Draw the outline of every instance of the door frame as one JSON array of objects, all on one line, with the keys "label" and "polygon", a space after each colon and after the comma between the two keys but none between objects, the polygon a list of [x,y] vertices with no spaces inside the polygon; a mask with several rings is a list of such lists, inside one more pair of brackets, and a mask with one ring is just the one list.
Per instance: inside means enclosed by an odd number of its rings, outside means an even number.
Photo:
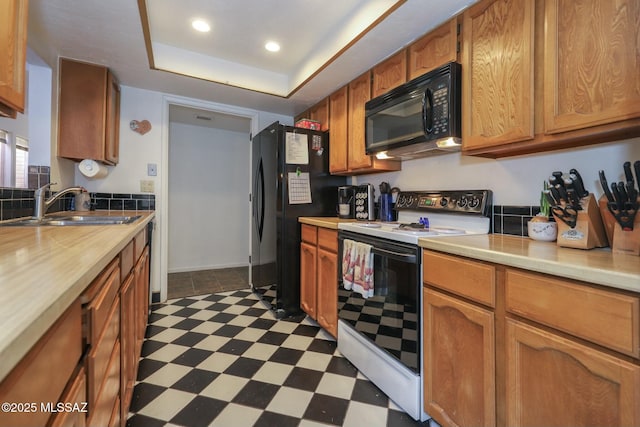
[{"label": "door frame", "polygon": [[[162,109],[161,150],[160,191],[156,196],[156,211],[160,211],[156,218],[156,223],[159,228],[159,244],[155,247],[159,248],[160,256],[160,267],[159,271],[160,277],[160,301],[166,301],[168,288],[168,260],[169,200],[168,191],[169,185],[168,172],[169,158],[169,111],[171,105],[195,108],[210,111],[214,113],[223,113],[251,119],[250,129],[251,135],[257,134],[259,125],[259,112],[255,110],[189,98],[163,94]],[[250,153],[247,170],[250,175],[248,193],[251,194],[251,151]],[[249,255],[251,252],[251,239],[249,234]],[[251,216],[250,214],[248,227],[251,227]],[[251,209],[251,203],[248,208]]]}]

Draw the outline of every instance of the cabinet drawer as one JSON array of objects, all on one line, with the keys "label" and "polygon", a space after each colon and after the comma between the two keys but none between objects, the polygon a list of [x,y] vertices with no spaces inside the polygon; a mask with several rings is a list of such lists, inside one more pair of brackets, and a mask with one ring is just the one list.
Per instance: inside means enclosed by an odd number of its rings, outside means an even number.
[{"label": "cabinet drawer", "polygon": [[491,265],[466,259],[425,250],[423,254],[423,279],[425,283],[495,308],[495,267]]},{"label": "cabinet drawer", "polygon": [[38,406],[37,411],[32,413],[22,412],[0,412],[0,426],[24,426],[45,425],[51,413],[40,411],[40,402],[58,402],[65,387],[72,375],[80,360],[82,349],[81,316],[81,303],[77,300],[70,307],[34,346],[4,380],[0,384],[0,402],[10,402],[17,403],[36,402]]},{"label": "cabinet drawer", "polygon": [[147,243],[147,232],[146,228],[137,234],[134,240],[134,261],[137,261],[140,257]]},{"label": "cabinet drawer", "polygon": [[[86,326],[85,337],[87,345],[92,345],[100,336],[106,325],[114,301],[118,295],[120,282],[120,275],[116,260],[115,268],[108,268],[91,286],[91,295],[97,287],[98,292],[87,303],[85,310]],[[88,295],[84,299],[88,299]]]},{"label": "cabinet drawer", "polygon": [[125,281],[126,278],[130,273],[135,263],[134,254],[134,242],[133,240],[121,251],[120,255],[121,283]]},{"label": "cabinet drawer", "polygon": [[301,224],[301,240],[312,244],[317,244],[317,228],[318,227],[305,224]]},{"label": "cabinet drawer", "polygon": [[87,368],[88,396],[88,400],[90,407],[96,401],[101,386],[109,369],[110,358],[115,344],[119,337],[120,327],[120,303],[119,298],[113,305],[109,314],[108,322],[104,331],[100,337],[92,346],[86,359]]},{"label": "cabinet drawer", "polygon": [[569,281],[538,274],[509,269],[506,272],[506,309],[510,312],[571,334],[634,357],[639,357],[640,325],[639,298],[627,295],[597,289]]},{"label": "cabinet drawer", "polygon": [[[85,368],[81,367],[68,385],[59,401],[63,403],[76,405],[80,409],[86,409],[86,373]],[[86,414],[84,412],[64,411],[53,415],[49,427],[85,427]]]},{"label": "cabinet drawer", "polygon": [[318,228],[318,246],[333,252],[337,253],[338,249],[338,235],[337,230],[328,229],[322,228]]},{"label": "cabinet drawer", "polygon": [[109,426],[113,416],[114,410],[119,409],[120,375],[120,344],[117,340],[108,362],[108,366],[107,374],[105,378],[94,406],[90,404],[87,426]]}]

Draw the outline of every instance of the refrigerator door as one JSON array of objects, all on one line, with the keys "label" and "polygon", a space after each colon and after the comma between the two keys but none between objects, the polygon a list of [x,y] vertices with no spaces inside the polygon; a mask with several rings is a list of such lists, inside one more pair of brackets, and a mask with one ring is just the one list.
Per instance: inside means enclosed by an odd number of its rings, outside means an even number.
[{"label": "refrigerator door", "polygon": [[277,130],[271,127],[264,130],[254,137],[252,151],[253,159],[253,195],[252,258],[251,262],[252,280],[252,287],[257,292],[275,300],[275,290],[274,286],[277,282],[276,263],[277,256],[276,251],[276,201],[278,160],[277,151],[278,142],[277,137]]}]

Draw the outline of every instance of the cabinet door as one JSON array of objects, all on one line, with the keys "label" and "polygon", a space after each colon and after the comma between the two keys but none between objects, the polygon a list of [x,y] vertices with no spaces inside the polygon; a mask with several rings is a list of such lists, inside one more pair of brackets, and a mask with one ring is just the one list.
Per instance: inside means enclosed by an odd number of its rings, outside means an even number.
[{"label": "cabinet door", "polygon": [[134,269],[135,294],[136,308],[135,306],[136,318],[135,326],[136,328],[136,357],[139,356],[144,338],[148,319],[149,295],[149,267],[148,246],[143,252]]},{"label": "cabinet door", "polygon": [[337,253],[318,248],[317,251],[317,320],[319,324],[333,336],[337,338],[337,323],[338,319],[337,306],[337,289],[338,285],[337,280],[338,271],[337,262]]},{"label": "cabinet door", "polygon": [[407,52],[403,48],[403,50],[377,65],[373,69],[373,82],[372,97],[374,98],[383,94],[407,81]]},{"label": "cabinet door", "polygon": [[532,139],[534,135],[534,78],[533,74],[534,62],[534,0],[483,0],[482,2],[464,12],[463,31],[463,50],[462,65],[464,70],[463,77],[463,149],[467,149],[491,146]]},{"label": "cabinet door", "polygon": [[546,27],[544,80],[545,132],[555,133],[623,120],[640,116],[640,0],[626,0],[612,1],[588,0],[577,2],[553,0],[547,0],[545,4],[545,19]]},{"label": "cabinet door", "polygon": [[433,290],[424,288],[424,346],[423,350],[424,370],[424,408],[441,426],[496,426],[495,387],[495,360],[494,315],[491,311],[483,309]]},{"label": "cabinet door", "polygon": [[449,62],[453,62],[457,60],[457,55],[458,45],[457,40],[458,30],[457,19],[454,18],[424,36],[409,47],[408,52],[408,79],[410,80],[420,76],[429,71]]},{"label": "cabinet door", "polygon": [[368,72],[349,83],[348,110],[348,163],[349,169],[370,168],[372,165],[372,160],[365,152],[365,103],[371,99],[371,74]]},{"label": "cabinet door", "polygon": [[311,318],[316,319],[316,291],[317,287],[316,282],[316,260],[317,250],[316,246],[305,242],[301,242],[300,257],[300,265],[301,307]]},{"label": "cabinet door", "polygon": [[325,98],[320,102],[315,105],[308,110],[308,115],[309,119],[317,121],[321,123],[321,130],[325,131],[329,130],[329,99]]},{"label": "cabinet door", "polygon": [[329,96],[329,129],[330,127],[329,139],[330,173],[346,172],[348,168],[347,156],[348,148],[348,87],[345,86]]},{"label": "cabinet door", "polygon": [[121,417],[126,418],[132,397],[132,393],[136,378],[136,373],[138,361],[138,355],[135,353],[136,349],[136,322],[134,282],[134,276],[130,275],[123,285],[120,292],[121,306],[121,406]]},{"label": "cabinet door", "polygon": [[511,319],[507,319],[507,361],[506,424],[510,426],[636,426],[640,424],[640,407],[638,400],[640,389],[640,367],[563,338]]},{"label": "cabinet door", "polygon": [[0,3],[0,49],[3,53],[3,60],[0,66],[0,103],[5,108],[0,108],[0,115],[15,117],[15,111],[24,112],[25,100],[25,78],[28,4],[28,0],[5,0]]},{"label": "cabinet door", "polygon": [[[86,374],[83,367],[77,373],[70,381],[64,393],[58,401],[67,404],[72,404],[76,407],[82,409],[86,401]],[[79,411],[62,411],[51,416],[49,427],[85,427],[86,423],[86,413]]]},{"label": "cabinet door", "polygon": [[120,100],[120,88],[117,81],[111,72],[107,73],[107,94],[106,107],[105,152],[104,156],[106,161],[112,164],[117,164],[119,159],[119,144]]}]

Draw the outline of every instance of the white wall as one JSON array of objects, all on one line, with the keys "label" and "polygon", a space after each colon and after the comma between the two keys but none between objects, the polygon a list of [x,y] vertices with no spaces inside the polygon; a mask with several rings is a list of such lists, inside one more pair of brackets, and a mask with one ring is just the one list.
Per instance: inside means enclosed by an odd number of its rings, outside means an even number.
[{"label": "white wall", "polygon": [[249,243],[249,223],[250,206],[248,197],[250,157],[249,125],[246,132],[235,132],[170,122],[169,131],[169,174],[168,178],[169,228],[168,273],[186,271],[243,266],[248,265]]},{"label": "white wall", "polygon": [[372,183],[376,189],[376,199],[379,194],[378,184],[385,181],[404,190],[488,189],[493,190],[493,203],[500,205],[538,205],[543,183],[553,171],[562,171],[568,173],[573,167],[579,171],[585,182],[586,189],[599,197],[602,193],[598,178],[598,170],[603,169],[610,183],[614,180],[620,180],[623,175],[622,164],[626,161],[640,160],[640,137],[625,141],[588,146],[583,148],[562,150],[539,154],[499,159],[487,159],[460,155],[456,153],[402,162],[402,171],[397,172],[362,175],[353,179],[353,183]]}]

